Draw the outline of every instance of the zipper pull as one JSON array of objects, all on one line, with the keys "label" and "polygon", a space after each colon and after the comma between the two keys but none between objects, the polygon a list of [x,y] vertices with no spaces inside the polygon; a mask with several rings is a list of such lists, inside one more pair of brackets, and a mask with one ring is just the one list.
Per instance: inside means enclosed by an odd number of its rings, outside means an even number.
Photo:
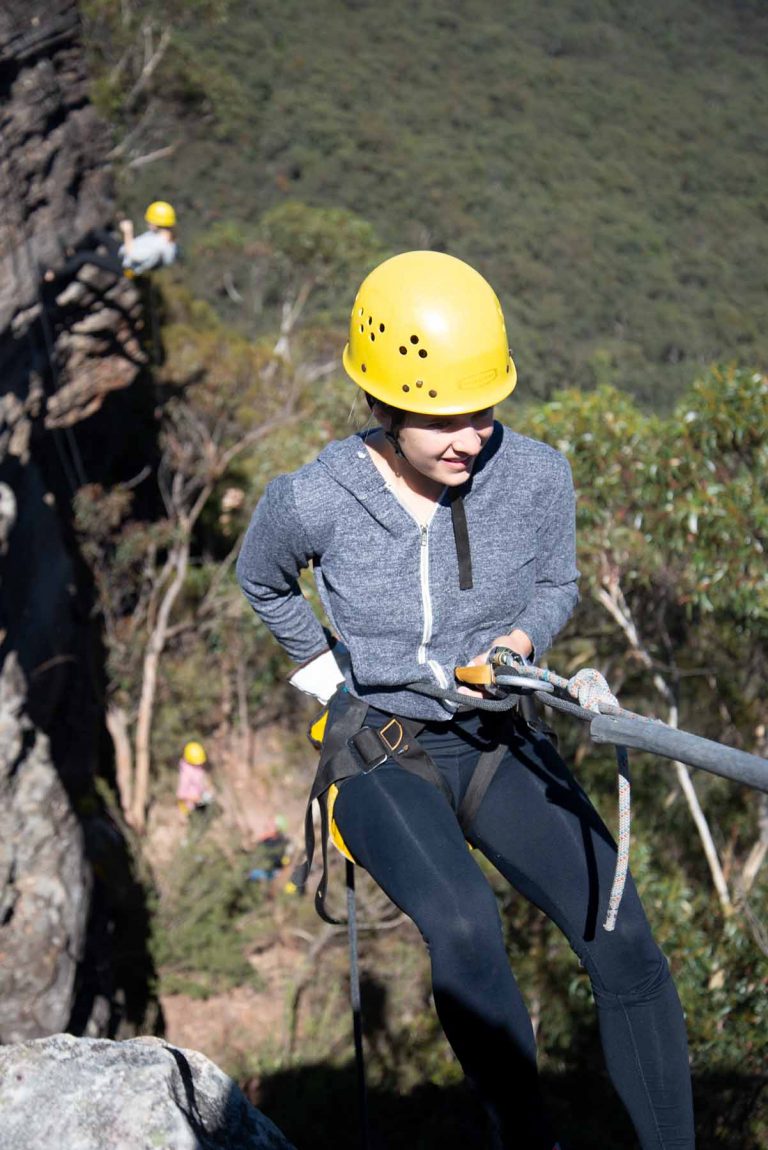
[{"label": "zipper pull", "polygon": [[427,545],[427,540],[428,528],[425,524],[420,526],[421,540],[421,546],[424,547]]}]

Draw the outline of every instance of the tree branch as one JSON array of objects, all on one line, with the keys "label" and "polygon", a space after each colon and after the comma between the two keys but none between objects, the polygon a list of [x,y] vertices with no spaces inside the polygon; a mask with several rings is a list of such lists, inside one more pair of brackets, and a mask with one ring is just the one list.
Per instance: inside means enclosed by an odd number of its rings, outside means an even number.
[{"label": "tree branch", "polygon": [[140,156],[134,158],[127,163],[126,167],[130,169],[138,168],[174,154],[177,149],[178,145],[175,141],[174,143],[160,148]]},{"label": "tree branch", "polygon": [[[145,61],[138,78],[125,99],[124,106],[126,110],[131,110],[134,106],[143,89],[147,86],[165,54],[170,43],[173,29],[170,25],[163,30],[157,47]],[[146,21],[142,28],[146,38],[149,30],[149,26]]]},{"label": "tree branch", "polygon": [[[606,572],[603,577],[603,587],[597,590],[597,600],[618,624],[643,666],[652,672],[652,679],[655,687],[668,706],[667,722],[670,726],[678,728],[678,712],[674,694],[670,686],[655,668],[652,657],[642,642],[630,610],[620,586],[618,576],[615,572]],[[723,913],[727,917],[731,915],[734,909],[723,870],[712,835],[688,770],[682,763],[675,761],[674,765],[679,783],[698,833]]]}]

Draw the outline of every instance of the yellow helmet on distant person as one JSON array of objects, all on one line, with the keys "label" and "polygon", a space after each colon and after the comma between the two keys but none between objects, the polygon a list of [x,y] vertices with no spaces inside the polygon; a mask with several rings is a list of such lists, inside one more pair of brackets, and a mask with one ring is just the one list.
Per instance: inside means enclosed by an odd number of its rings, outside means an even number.
[{"label": "yellow helmet on distant person", "polygon": [[184,746],[183,757],[190,765],[203,765],[207,760],[207,756],[204,748],[198,741],[190,741]]},{"label": "yellow helmet on distant person", "polygon": [[170,203],[163,201],[154,201],[148,207],[145,213],[145,220],[149,223],[158,227],[165,228],[173,228],[176,224],[176,214],[174,208]]},{"label": "yellow helmet on distant person", "polygon": [[399,409],[417,413],[447,415],[464,414],[490,407],[507,397],[516,385],[516,370],[510,354],[501,306],[490,284],[468,264],[447,254],[430,251],[412,251],[392,257],[373,270],[360,287],[352,309],[349,339],[343,354],[344,367],[351,378],[373,398]]}]

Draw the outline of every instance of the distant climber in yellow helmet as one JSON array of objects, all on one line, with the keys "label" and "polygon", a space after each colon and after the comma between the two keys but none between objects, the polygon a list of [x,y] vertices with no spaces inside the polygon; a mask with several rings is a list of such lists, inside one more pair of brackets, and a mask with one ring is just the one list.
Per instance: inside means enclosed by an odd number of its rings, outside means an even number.
[{"label": "distant climber in yellow helmet", "polygon": [[123,240],[120,252],[124,270],[129,270],[136,276],[157,268],[170,265],[175,261],[177,254],[177,246],[175,237],[176,215],[174,208],[167,201],[154,201],[148,207],[145,213],[145,220],[149,226],[147,230],[134,237],[133,223],[125,218],[119,225]]},{"label": "distant climber in yellow helmet", "polygon": [[175,229],[177,221],[176,212],[169,202],[157,200],[148,205],[144,217],[148,225],[146,230],[135,236],[132,220],[125,218],[118,223],[119,237],[106,229],[94,228],[60,268],[49,268],[43,275],[44,282],[54,285],[57,289],[76,274],[82,266],[91,265],[118,275],[139,276],[174,263],[178,254]]},{"label": "distant climber in yellow helmet", "polygon": [[178,777],[176,797],[179,810],[185,820],[195,811],[208,808],[213,800],[213,793],[210,775],[210,767],[207,754],[202,744],[194,739],[185,744],[178,765]]},{"label": "distant climber in yellow helmet", "polygon": [[[617,859],[617,846],[534,710],[498,711],[483,693],[455,686],[456,667],[486,662],[492,646],[504,646],[520,659],[541,659],[577,604],[574,495],[569,462],[553,448],[496,421],[493,408],[511,394],[517,382],[500,303],[488,282],[471,266],[447,254],[419,250],[395,256],[370,272],[355,297],[342,363],[366,396],[375,426],[325,447],[316,460],[270,482],[253,515],[236,568],[248,601],[298,665],[290,681],[329,705],[313,796],[335,800],[330,815],[339,843],[416,924],[429,949],[435,1005],[446,1036],[491,1116],[489,1133],[471,1144],[518,1150],[552,1150],[559,1145],[539,1089],[533,1026],[510,966],[493,890],[466,843],[480,851],[519,894],[543,910],[564,933],[591,980],[607,1071],[632,1120],[642,1150],[694,1150],[694,1135],[686,1031],[677,991],[630,877],[615,931],[602,929]],[[311,565],[328,624],[324,629],[299,587],[299,573]]]}]

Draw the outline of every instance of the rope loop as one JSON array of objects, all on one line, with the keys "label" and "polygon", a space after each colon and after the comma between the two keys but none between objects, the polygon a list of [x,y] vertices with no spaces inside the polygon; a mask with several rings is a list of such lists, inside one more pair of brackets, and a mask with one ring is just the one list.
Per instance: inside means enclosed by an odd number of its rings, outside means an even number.
[{"label": "rope loop", "polygon": [[566,690],[572,697],[576,698],[581,706],[590,711],[597,713],[604,713],[621,709],[618,700],[611,691],[606,680],[602,674],[593,668],[583,668],[567,681]]}]

